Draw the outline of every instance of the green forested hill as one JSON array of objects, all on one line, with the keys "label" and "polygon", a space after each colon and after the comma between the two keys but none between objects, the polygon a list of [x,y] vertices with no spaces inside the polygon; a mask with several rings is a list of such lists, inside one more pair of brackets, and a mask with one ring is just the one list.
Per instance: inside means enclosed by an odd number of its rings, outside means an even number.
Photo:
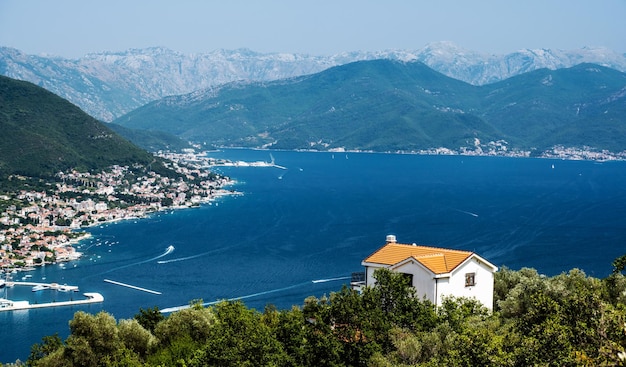
[{"label": "green forested hill", "polygon": [[50,92],[33,84],[0,76],[0,177],[5,177],[10,174],[18,174],[38,177],[50,175],[60,170],[75,168],[82,170],[102,169],[114,164],[129,165],[136,163],[149,164],[153,159],[152,155],[129,142],[100,122],[91,117],[74,105]]},{"label": "green forested hill", "polygon": [[381,151],[473,147],[476,138],[483,142],[506,140],[512,148],[541,150],[554,145],[578,146],[583,145],[616,151],[626,150],[626,74],[596,65],[584,64],[568,69],[535,71],[486,86],[478,87],[447,77],[418,62],[406,63],[384,60],[358,62],[329,69],[317,74],[267,83],[233,83],[217,88],[182,96],[171,97],[151,103],[124,116],[114,122],[127,127],[167,131],[189,140],[221,145],[259,147],[320,149],[339,148]]},{"label": "green forested hill", "polygon": [[192,148],[190,143],[172,134],[161,131],[132,129],[112,123],[108,123],[105,125],[117,133],[137,146],[150,152],[156,152],[160,150],[169,151],[180,151],[184,149]]},{"label": "green forested hill", "polygon": [[566,146],[588,146],[616,151],[626,150],[626,74],[614,70],[591,64],[581,64],[568,69],[550,70],[544,69],[514,77],[482,88],[482,104],[480,116],[491,123],[504,134],[513,138],[520,146],[544,148],[558,144]]}]

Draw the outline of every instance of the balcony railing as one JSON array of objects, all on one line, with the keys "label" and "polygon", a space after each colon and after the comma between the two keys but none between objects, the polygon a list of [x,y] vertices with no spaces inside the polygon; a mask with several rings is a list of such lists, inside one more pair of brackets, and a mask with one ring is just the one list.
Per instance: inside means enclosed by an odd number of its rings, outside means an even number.
[{"label": "balcony railing", "polygon": [[351,275],[351,280],[350,282],[351,288],[360,291],[362,287],[366,286],[365,276],[365,272],[353,272]]}]

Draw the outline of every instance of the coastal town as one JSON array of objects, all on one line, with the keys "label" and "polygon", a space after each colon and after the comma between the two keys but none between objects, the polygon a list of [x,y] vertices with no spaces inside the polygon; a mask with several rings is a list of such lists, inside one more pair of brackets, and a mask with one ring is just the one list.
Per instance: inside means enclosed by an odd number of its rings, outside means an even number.
[{"label": "coastal town", "polygon": [[169,153],[157,154],[176,175],[171,177],[148,170],[141,171],[136,167],[112,166],[109,170],[95,173],[73,171],[56,173],[54,184],[49,189],[28,191],[24,190],[14,194],[4,194],[0,196],[0,269],[6,272],[27,271],[39,266],[78,259],[81,255],[73,245],[89,236],[88,227],[109,222],[144,217],[157,211],[193,207],[210,201],[220,196],[238,194],[234,191],[226,189],[232,182],[229,178],[210,172],[209,167],[218,163],[202,154],[196,154],[190,151],[181,154]]},{"label": "coastal town", "polygon": [[566,147],[561,145],[557,145],[542,151],[511,149],[508,142],[504,140],[492,141],[485,143],[481,142],[478,138],[475,138],[472,145],[458,148],[458,150],[442,147],[423,150],[413,153],[424,155],[452,155],[475,156],[495,156],[504,157],[527,158],[531,157],[538,158],[569,160],[585,160],[601,162],[608,161],[621,161],[626,160],[626,151],[618,152],[613,152],[606,150],[600,150],[585,146],[583,147]]}]

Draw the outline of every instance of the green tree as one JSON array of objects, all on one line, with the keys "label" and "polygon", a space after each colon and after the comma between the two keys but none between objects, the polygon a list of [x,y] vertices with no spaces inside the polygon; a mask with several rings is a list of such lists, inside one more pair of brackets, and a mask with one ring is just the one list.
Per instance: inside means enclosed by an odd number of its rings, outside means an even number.
[{"label": "green tree", "polygon": [[307,359],[307,354],[306,345],[307,341],[306,332],[306,322],[302,310],[298,307],[294,306],[289,310],[277,310],[275,306],[270,305],[266,307],[262,316],[262,322],[269,327],[275,339],[281,344],[285,354],[285,358],[281,364],[285,366],[304,366]]},{"label": "green tree", "polygon": [[382,346],[387,340],[380,331],[387,329],[387,323],[380,308],[372,307],[367,307],[363,297],[356,291],[344,285],[340,292],[331,294],[329,305],[329,314],[333,329],[333,334],[342,344],[341,361],[347,365],[363,365],[373,354],[382,350]]},{"label": "green tree", "polygon": [[214,306],[216,321],[209,330],[209,336],[203,346],[194,355],[188,366],[277,366],[286,358],[281,345],[273,336],[270,327],[261,321],[261,314],[254,310],[245,307],[243,303],[238,302],[221,302]]},{"label": "green tree", "polygon": [[612,274],[614,274],[623,273],[626,268],[626,254],[615,259],[612,264],[613,265],[613,269]]},{"label": "green tree", "polygon": [[489,315],[489,310],[484,307],[480,302],[474,299],[452,297],[454,296],[449,296],[443,298],[441,306],[438,308],[437,312],[439,323],[447,323],[454,331],[459,333],[463,331],[467,320],[471,317],[477,317],[483,319]]},{"label": "green tree", "polygon": [[306,340],[305,344],[306,366],[342,366],[341,358],[342,348],[341,342],[334,334],[334,326],[330,312],[329,298],[325,297],[317,298],[312,296],[305,299],[303,310],[304,316],[306,320],[305,329],[305,334]]},{"label": "green tree", "polygon": [[131,351],[143,359],[147,356],[149,351],[157,342],[156,338],[135,319],[129,320],[120,320],[118,324],[118,330],[119,336],[125,348]]},{"label": "green tree", "polygon": [[172,314],[164,320],[158,323],[155,328],[154,334],[157,338],[162,346],[166,346],[172,343],[179,338],[189,338],[195,342],[201,344],[207,340],[209,336],[209,331],[217,319],[211,309],[202,307],[201,304],[196,304],[189,308],[181,310]]},{"label": "green tree", "polygon": [[124,347],[120,339],[116,321],[113,316],[105,312],[100,312],[94,316],[81,311],[77,311],[69,324],[71,333],[65,342],[66,346],[64,355],[73,365],[88,366],[102,366],[111,361],[118,351]]},{"label": "green tree", "polygon": [[531,296],[537,292],[543,290],[547,287],[546,279],[537,273],[536,269],[524,268],[518,271],[515,271],[505,268],[495,274],[494,285],[494,299],[495,307],[494,311],[499,311],[504,318],[516,318],[524,315],[532,303]]},{"label": "green tree", "polygon": [[520,316],[516,321],[516,327],[522,339],[515,345],[517,364],[521,366],[538,365],[552,366],[575,365],[574,347],[571,342],[572,334],[563,317],[561,306],[547,294],[543,290],[530,296],[531,301],[526,314]]},{"label": "green tree", "polygon": [[626,255],[622,255],[614,260],[612,264],[613,265],[613,269],[610,275],[603,280],[606,292],[610,301],[613,305],[626,304],[626,278],[623,273],[626,266]]},{"label": "green tree", "polygon": [[146,309],[140,308],[139,313],[134,316],[134,319],[138,321],[141,326],[152,333],[153,333],[155,329],[157,324],[165,319],[163,315],[156,306],[155,307]]},{"label": "green tree", "polygon": [[377,269],[373,275],[376,280],[374,286],[365,288],[362,295],[364,299],[366,309],[370,310],[375,308],[382,312],[382,316],[391,324],[403,328],[407,328],[411,330],[424,330],[432,328],[435,324],[437,319],[434,305],[429,301],[420,299],[416,294],[415,288],[410,285],[408,279],[402,274],[393,272],[387,269]]},{"label": "green tree", "polygon": [[63,345],[62,340],[56,332],[53,336],[44,336],[42,339],[42,343],[37,343],[32,346],[31,347],[29,356],[26,362],[27,365],[32,366],[39,360],[51,354],[60,349]]},{"label": "green tree", "polygon": [[598,278],[587,277],[583,271],[576,269],[549,279],[549,290],[551,298],[559,304],[562,321],[566,326],[571,336],[570,342],[575,349],[584,353],[589,356],[597,357],[601,342],[598,332],[603,311],[603,284]]}]

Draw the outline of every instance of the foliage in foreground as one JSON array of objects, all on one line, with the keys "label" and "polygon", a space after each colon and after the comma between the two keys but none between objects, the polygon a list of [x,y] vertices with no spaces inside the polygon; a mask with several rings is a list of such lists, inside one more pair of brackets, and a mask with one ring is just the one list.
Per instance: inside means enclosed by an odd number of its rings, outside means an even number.
[{"label": "foliage in foreground", "polygon": [[117,321],[109,314],[103,312],[93,315],[78,311],[70,322],[70,335],[64,342],[57,336],[47,337],[33,347],[26,365],[33,366],[376,366],[626,366],[626,280],[623,273],[626,255],[614,262],[615,269],[610,276],[602,280],[590,277],[577,269],[552,277],[542,276],[532,269],[512,270],[504,268],[496,274],[494,312],[490,313],[478,303],[469,299],[447,299],[438,310],[431,303],[417,298],[402,276],[382,269],[376,273],[378,283],[360,294],[346,287],[328,297],[306,299],[303,306],[281,311],[269,306],[262,312],[247,308],[242,302],[225,302],[206,308],[198,303],[165,317],[156,309],[141,310],[135,319]]}]

